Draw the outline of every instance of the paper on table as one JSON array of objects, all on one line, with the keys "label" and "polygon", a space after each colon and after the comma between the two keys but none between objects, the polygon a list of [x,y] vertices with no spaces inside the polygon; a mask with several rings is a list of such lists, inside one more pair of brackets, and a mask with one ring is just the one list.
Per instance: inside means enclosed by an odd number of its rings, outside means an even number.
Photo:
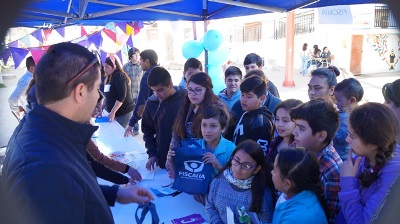
[{"label": "paper on table", "polygon": [[228,205],[226,208],[227,222],[227,224],[235,224],[234,219],[234,214],[232,210]]},{"label": "paper on table", "polygon": [[132,151],[128,152],[114,152],[109,154],[110,158],[121,162],[127,164],[132,167],[138,170],[142,177],[142,179],[153,179],[154,177],[154,171],[148,171],[146,168],[147,158],[142,154],[136,151]]}]

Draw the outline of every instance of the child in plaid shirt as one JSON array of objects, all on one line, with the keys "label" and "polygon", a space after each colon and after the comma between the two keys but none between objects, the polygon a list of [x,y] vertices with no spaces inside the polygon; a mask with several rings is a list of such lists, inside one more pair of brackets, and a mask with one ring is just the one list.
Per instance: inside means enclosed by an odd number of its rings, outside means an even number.
[{"label": "child in plaid shirt", "polygon": [[340,173],[339,166],[342,162],[342,161],[332,144],[332,140],[339,126],[339,117],[337,112],[332,103],[329,102],[322,99],[315,99],[300,105],[292,109],[290,115],[295,122],[296,126],[293,132],[294,138],[294,144],[298,147],[303,147],[316,154],[319,161],[321,174],[320,178],[323,191],[327,206],[327,218],[329,223],[334,223],[340,209],[340,204],[338,194],[340,187],[339,183],[340,179]]}]

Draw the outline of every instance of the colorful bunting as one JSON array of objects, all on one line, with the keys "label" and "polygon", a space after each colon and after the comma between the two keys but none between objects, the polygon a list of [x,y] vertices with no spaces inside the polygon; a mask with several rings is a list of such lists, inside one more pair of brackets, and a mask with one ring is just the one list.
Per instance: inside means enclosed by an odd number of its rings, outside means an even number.
[{"label": "colorful bunting", "polygon": [[86,48],[88,45],[87,41],[88,43],[87,39],[83,39],[85,40],[82,40],[78,42],[75,43],[78,44]]},{"label": "colorful bunting", "polygon": [[9,47],[10,50],[13,58],[15,70],[18,67],[28,54],[29,52],[30,51],[22,48]]},{"label": "colorful bunting", "polygon": [[124,32],[128,35],[132,35],[133,33],[132,34],[133,30],[133,23],[132,26],[130,24],[132,23],[127,23],[126,26],[126,32]]},{"label": "colorful bunting", "polygon": [[5,49],[0,55],[4,63],[4,65],[7,65],[8,60],[11,55],[11,53],[9,49]]},{"label": "colorful bunting", "polygon": [[125,34],[122,34],[118,36],[118,40],[117,44],[119,44],[121,46],[125,45],[130,36],[129,36]]},{"label": "colorful bunting", "polygon": [[124,22],[118,22],[114,24],[116,25],[115,26],[119,27],[125,34],[126,32],[126,24],[128,23]]},{"label": "colorful bunting", "polygon": [[103,28],[102,31],[115,42],[116,42],[116,33],[109,29]]},{"label": "colorful bunting", "polygon": [[111,30],[112,32],[117,33],[117,30],[115,26],[117,25],[113,22],[110,22],[106,24],[104,28],[107,29]]},{"label": "colorful bunting", "polygon": [[101,32],[96,32],[98,33],[95,33],[89,36],[88,37],[87,39],[89,47],[92,43],[97,47],[95,48],[97,48],[102,45],[102,42],[103,38],[101,34]]},{"label": "colorful bunting", "polygon": [[81,26],[81,37],[84,36],[88,35],[87,34],[86,30],[84,28],[82,24]]},{"label": "colorful bunting", "polygon": [[40,29],[38,29],[32,33],[31,34],[32,36],[36,38],[39,42],[43,42],[42,30]]},{"label": "colorful bunting", "polygon": [[98,51],[100,51],[100,55],[102,63],[104,64],[105,60],[107,56],[107,52],[106,52],[101,49]]},{"label": "colorful bunting", "polygon": [[43,30],[44,38],[45,43],[48,39],[48,38],[52,32],[53,29],[45,29]]},{"label": "colorful bunting", "polygon": [[56,30],[60,35],[61,36],[64,38],[65,38],[65,27],[60,27],[62,28],[57,28]]},{"label": "colorful bunting", "polygon": [[41,48],[29,48],[29,50],[31,53],[34,60],[36,64],[38,63],[40,59],[44,54],[47,50],[45,50]]},{"label": "colorful bunting", "polygon": [[27,35],[19,39],[25,46],[25,47],[29,47],[31,45],[30,42],[30,35]]},{"label": "colorful bunting", "polygon": [[123,59],[122,55],[122,51],[120,51],[115,54],[116,55],[118,59],[117,59],[121,67],[122,65],[123,67],[123,60],[121,59]]},{"label": "colorful bunting", "polygon": [[129,37],[126,43],[130,48],[133,48],[134,47],[132,39],[132,35],[129,35]]},{"label": "colorful bunting", "polygon": [[8,43],[8,46],[11,47],[18,48],[18,40]]}]

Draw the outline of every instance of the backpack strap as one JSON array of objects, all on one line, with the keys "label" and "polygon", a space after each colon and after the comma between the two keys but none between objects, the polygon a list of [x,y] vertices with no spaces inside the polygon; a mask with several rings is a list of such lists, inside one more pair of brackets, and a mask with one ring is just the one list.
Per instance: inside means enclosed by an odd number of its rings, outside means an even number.
[{"label": "backpack strap", "polygon": [[[158,214],[156,210],[155,204],[150,202],[151,203],[145,204],[139,204],[136,210],[135,215],[135,219],[137,224],[142,224],[149,210],[152,217],[152,224],[158,224],[159,222],[159,218]],[[139,219],[138,215],[138,213],[137,215],[139,209],[142,209],[142,211]]]}]

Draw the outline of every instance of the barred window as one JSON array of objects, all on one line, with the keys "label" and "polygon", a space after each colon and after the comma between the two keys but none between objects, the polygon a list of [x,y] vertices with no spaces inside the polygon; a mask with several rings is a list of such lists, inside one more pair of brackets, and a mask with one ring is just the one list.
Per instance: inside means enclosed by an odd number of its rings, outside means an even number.
[{"label": "barred window", "polygon": [[398,26],[395,19],[393,14],[388,6],[375,6],[375,13],[374,26],[377,27],[385,28],[392,27],[398,27]]}]

